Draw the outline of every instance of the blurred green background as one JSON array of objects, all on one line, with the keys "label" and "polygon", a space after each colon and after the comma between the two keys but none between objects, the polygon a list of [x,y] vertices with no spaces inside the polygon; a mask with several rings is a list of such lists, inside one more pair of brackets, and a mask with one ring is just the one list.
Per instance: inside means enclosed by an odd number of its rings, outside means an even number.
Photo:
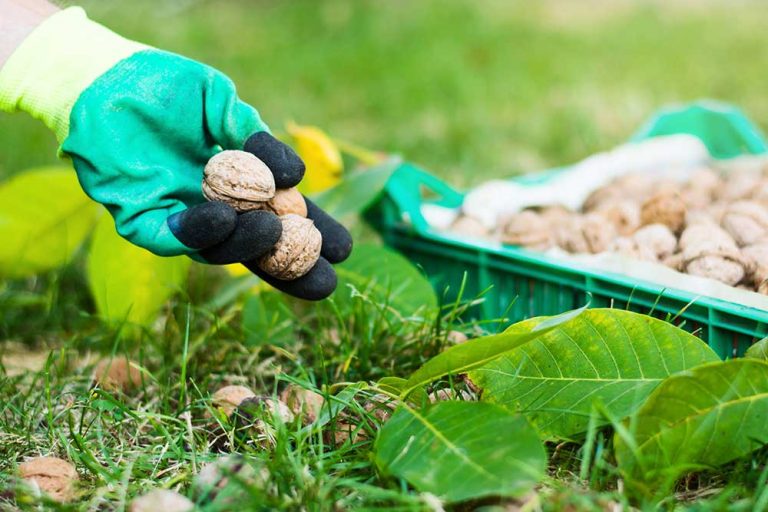
[{"label": "blurred green background", "polygon": [[[675,0],[666,2],[575,0],[528,2],[505,0],[217,0],[134,1],[90,0],[82,2],[93,17],[126,36],[206,62],[228,73],[238,84],[241,96],[255,105],[274,129],[288,120],[320,126],[335,136],[373,148],[400,153],[462,187],[492,177],[568,163],[626,139],[650,113],[662,104],[708,97],[739,104],[759,126],[768,127],[768,7],[764,1]],[[56,161],[54,140],[41,125],[21,115],[0,115],[0,179],[29,166]]]}]

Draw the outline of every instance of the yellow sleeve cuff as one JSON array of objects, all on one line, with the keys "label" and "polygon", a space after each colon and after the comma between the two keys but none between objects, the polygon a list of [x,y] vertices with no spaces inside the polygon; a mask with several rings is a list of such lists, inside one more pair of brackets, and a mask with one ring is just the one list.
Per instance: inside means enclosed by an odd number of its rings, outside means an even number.
[{"label": "yellow sleeve cuff", "polygon": [[53,131],[60,144],[67,137],[69,130],[69,117],[73,106],[82,92],[96,79],[122,60],[148,47],[124,38],[88,18],[84,10],[79,7],[70,7],[55,14],[46,20],[29,35],[15,51],[0,70],[0,110],[11,112],[19,110],[24,111],[41,120]]}]

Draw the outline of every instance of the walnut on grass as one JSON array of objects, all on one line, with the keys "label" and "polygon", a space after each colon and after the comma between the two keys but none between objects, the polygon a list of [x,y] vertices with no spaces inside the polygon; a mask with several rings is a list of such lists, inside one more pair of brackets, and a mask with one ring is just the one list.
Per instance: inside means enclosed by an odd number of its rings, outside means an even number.
[{"label": "walnut on grass", "polygon": [[113,358],[106,358],[99,361],[96,365],[93,372],[93,381],[102,388],[109,391],[117,391],[128,392],[140,386],[142,379],[142,375],[137,364],[124,357],[117,356]]},{"label": "walnut on grass", "polygon": [[36,457],[19,465],[19,475],[30,487],[38,489],[54,500],[63,503],[71,501],[75,496],[75,485],[79,478],[75,468],[70,462],[54,457]]}]

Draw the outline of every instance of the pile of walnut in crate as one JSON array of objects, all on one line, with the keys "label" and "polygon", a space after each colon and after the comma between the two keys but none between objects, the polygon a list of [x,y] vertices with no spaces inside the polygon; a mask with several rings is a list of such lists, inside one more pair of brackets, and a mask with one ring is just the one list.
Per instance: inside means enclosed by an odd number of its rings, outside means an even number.
[{"label": "pile of walnut in crate", "polygon": [[499,216],[495,229],[488,229],[478,221],[465,215],[459,216],[448,230],[468,236],[491,238],[505,243],[542,251],[558,248],[569,253],[590,254],[613,252],[635,259],[660,263],[683,273],[715,279],[729,285],[768,294],[768,159],[747,166],[736,162],[715,164],[695,170],[683,181],[670,180],[654,175],[637,173],[624,175],[593,192],[577,212],[560,206],[549,206],[526,209],[517,213]]}]

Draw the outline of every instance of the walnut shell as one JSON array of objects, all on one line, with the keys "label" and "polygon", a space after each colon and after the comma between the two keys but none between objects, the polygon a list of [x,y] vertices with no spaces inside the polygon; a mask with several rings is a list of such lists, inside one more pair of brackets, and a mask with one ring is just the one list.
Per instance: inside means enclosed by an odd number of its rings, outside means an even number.
[{"label": "walnut shell", "polygon": [[390,419],[397,405],[396,401],[390,397],[382,394],[376,394],[364,403],[363,406],[364,410],[372,415],[380,423],[384,423]]},{"label": "walnut shell", "polygon": [[714,279],[732,286],[740,282],[745,277],[745,270],[743,264],[731,257],[718,254],[702,254],[685,263],[685,272],[689,274]]},{"label": "walnut shell", "polygon": [[768,238],[768,210],[759,203],[752,201],[737,201],[730,205],[723,216],[722,221],[722,226],[734,239],[739,246],[744,246],[751,245]]},{"label": "walnut shell", "polygon": [[205,167],[202,188],[203,195],[209,200],[225,202],[239,212],[243,212],[263,208],[264,204],[275,196],[276,189],[273,174],[263,162],[251,153],[240,151],[228,150],[219,153],[210,159]]},{"label": "walnut shell", "polygon": [[758,172],[754,172],[747,170],[727,173],[724,178],[723,186],[717,190],[716,197],[723,200],[732,201],[751,198],[754,192],[759,186],[761,180],[761,176]]},{"label": "walnut shell", "polygon": [[657,224],[664,224],[675,233],[679,233],[685,225],[687,208],[685,202],[679,194],[670,190],[663,190],[649,197],[641,206],[640,216],[642,225]]},{"label": "walnut shell", "polygon": [[214,393],[212,397],[213,406],[221,409],[229,417],[241,403],[245,400],[256,396],[252,390],[244,386],[236,385],[230,385],[221,388]]},{"label": "walnut shell", "polygon": [[730,285],[735,285],[743,280],[749,269],[748,262],[742,257],[734,240],[726,231],[713,224],[702,223],[689,226],[682,234],[679,243],[681,251],[681,269],[690,274],[715,279]]},{"label": "walnut shell", "polygon": [[768,290],[768,241],[742,248],[742,254],[749,263],[750,267],[750,274],[749,279],[759,293],[765,294]]},{"label": "walnut shell", "polygon": [[714,170],[707,168],[703,168],[693,173],[688,181],[680,191],[681,195],[689,209],[703,209],[712,203],[718,190],[722,185],[722,180],[719,173]]},{"label": "walnut shell", "polygon": [[295,415],[302,417],[304,423],[309,424],[314,422],[320,414],[324,404],[324,396],[296,385],[291,384],[280,394],[280,400],[286,404]]},{"label": "walnut shell", "polygon": [[22,479],[35,486],[54,500],[62,503],[70,501],[75,497],[75,483],[79,478],[74,466],[68,462],[54,457],[37,457],[20,464],[19,473]]},{"label": "walnut shell", "polygon": [[129,509],[130,512],[185,512],[193,510],[195,506],[189,499],[171,490],[160,489],[156,489],[144,495],[133,500]]},{"label": "walnut shell", "polygon": [[102,359],[96,365],[93,372],[93,381],[105,390],[114,391],[121,391],[126,392],[139,386],[142,381],[142,375],[136,364],[124,357],[117,357],[113,359]]},{"label": "walnut shell", "polygon": [[460,215],[450,226],[447,230],[456,234],[474,238],[485,238],[489,236],[489,230],[478,220],[473,217],[465,215]]},{"label": "walnut shell", "polygon": [[524,210],[524,211],[503,217],[499,219],[500,224],[499,237],[502,242],[508,244],[521,246],[537,250],[544,250],[551,247],[553,241],[548,222],[537,213],[531,210]]},{"label": "walnut shell", "polygon": [[312,221],[294,214],[289,214],[280,217],[283,229],[279,240],[272,250],[259,260],[259,267],[268,274],[278,279],[285,280],[294,280],[308,273],[319,259],[322,243],[322,237]]},{"label": "walnut shell", "polygon": [[446,341],[453,345],[456,345],[464,343],[468,341],[468,337],[465,333],[456,330],[452,330],[447,333],[446,337]]},{"label": "walnut shell", "polygon": [[615,228],[617,233],[623,236],[630,235],[636,231],[640,226],[640,208],[638,204],[630,201],[625,201],[606,203],[597,208],[595,212],[606,218]]},{"label": "walnut shell", "polygon": [[670,229],[665,224],[651,224],[643,227],[636,231],[632,238],[639,247],[645,248],[649,251],[654,254],[657,260],[662,260],[674,253],[677,247],[677,239]]},{"label": "walnut shell", "polygon": [[658,257],[657,253],[646,245],[639,245],[635,239],[631,237],[619,237],[614,240],[609,248],[610,251],[638,260],[656,262],[658,261]]},{"label": "walnut shell", "polygon": [[556,235],[559,246],[570,253],[600,253],[611,249],[616,233],[613,224],[609,222],[601,215],[593,213],[578,217],[574,217],[567,223],[561,226]]},{"label": "walnut shell", "polygon": [[268,210],[279,216],[290,214],[295,214],[303,217],[307,217],[307,206],[304,198],[297,188],[294,187],[286,189],[277,189],[273,198],[264,203],[264,209]]}]

